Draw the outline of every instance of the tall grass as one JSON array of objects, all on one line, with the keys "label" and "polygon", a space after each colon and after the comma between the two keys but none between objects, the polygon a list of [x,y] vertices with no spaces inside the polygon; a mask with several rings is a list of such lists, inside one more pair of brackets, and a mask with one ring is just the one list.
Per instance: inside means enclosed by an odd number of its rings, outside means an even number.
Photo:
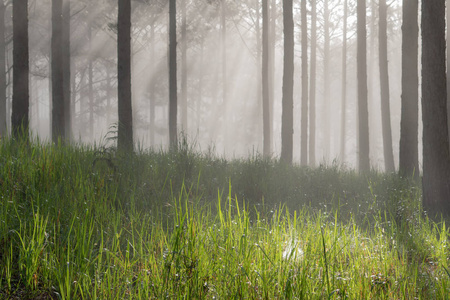
[{"label": "tall grass", "polygon": [[391,176],[375,173],[365,176],[334,166],[315,169],[292,167],[256,156],[243,160],[228,161],[192,151],[186,144],[177,151],[146,152],[125,156],[112,149],[42,145],[39,141],[29,144],[5,140],[0,143],[0,298],[97,299],[304,299],[443,299],[449,296],[448,230],[444,222],[437,223],[428,219],[420,208],[420,189],[413,183]]}]

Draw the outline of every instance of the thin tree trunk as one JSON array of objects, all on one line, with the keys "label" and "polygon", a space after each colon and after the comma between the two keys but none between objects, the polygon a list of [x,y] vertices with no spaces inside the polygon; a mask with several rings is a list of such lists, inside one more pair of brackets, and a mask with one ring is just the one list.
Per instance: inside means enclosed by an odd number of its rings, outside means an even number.
[{"label": "thin tree trunk", "polygon": [[330,36],[329,15],[330,17],[329,9],[328,0],[324,0],[324,52],[323,57],[324,63],[323,68],[324,66],[324,87],[323,110],[323,120],[322,124],[324,127],[323,142],[324,158],[326,162],[330,162],[331,150],[331,146],[330,121],[330,108],[332,105],[330,97]]},{"label": "thin tree trunk", "polygon": [[317,22],[316,1],[311,1],[311,47],[310,70],[310,86],[309,90],[310,94],[309,96],[310,104],[309,106],[310,110],[309,143],[309,154],[310,166],[314,167],[316,163],[316,123],[316,62],[317,58],[316,54],[317,44]]},{"label": "thin tree trunk", "polygon": [[188,118],[188,105],[187,100],[188,102],[187,91],[187,32],[186,1],[188,0],[182,0],[181,3],[182,22],[181,29],[181,44],[182,42],[181,51],[181,93],[182,111],[181,115],[182,119],[182,129],[184,132],[184,134],[187,134],[188,126],[187,120]]},{"label": "thin tree trunk", "polygon": [[347,102],[347,33],[348,11],[348,0],[344,0],[344,5],[343,28],[343,34],[342,57],[342,74],[341,97],[342,101],[341,118],[341,147],[340,151],[341,155],[341,162],[344,163],[346,158],[345,151],[346,153],[346,122],[347,116],[346,112]]},{"label": "thin tree trunk", "polygon": [[411,177],[419,178],[418,145],[418,88],[419,84],[418,71],[418,0],[403,0],[403,7],[402,42],[402,69],[401,124],[400,137],[399,170],[401,175]]},{"label": "thin tree trunk", "polygon": [[6,102],[7,104],[6,87],[7,89],[6,82],[6,52],[5,29],[5,11],[6,7],[5,6],[4,1],[0,1],[0,137],[5,137],[8,135],[7,126],[7,107]]},{"label": "thin tree trunk", "polygon": [[307,20],[307,0],[301,0],[301,46],[302,52],[301,56],[302,62],[302,87],[301,122],[301,165],[306,166],[308,163],[308,157],[307,153],[308,149],[308,57],[307,53],[308,49],[308,43]]},{"label": "thin tree trunk", "polygon": [[62,50],[63,72],[64,72],[62,80],[63,80],[64,107],[64,118],[65,122],[64,126],[65,130],[65,138],[70,141],[72,138],[72,130],[71,121],[72,118],[71,107],[71,47],[70,40],[71,36],[70,31],[71,31],[70,22],[70,0],[63,0],[63,9],[62,16],[63,20],[62,29]]},{"label": "thin tree trunk", "polygon": [[169,132],[170,148],[176,148],[178,144],[177,137],[177,60],[177,54],[176,45],[177,41],[176,34],[176,0],[169,0]]},{"label": "thin tree trunk", "polygon": [[369,148],[369,128],[368,123],[367,78],[367,66],[366,43],[367,34],[366,29],[366,4],[365,0],[358,0],[357,5],[357,67],[358,89],[358,111],[359,133],[359,170],[364,173],[370,171]]},{"label": "thin tree trunk", "polygon": [[[89,136],[91,143],[94,139],[94,103],[93,80],[93,69],[92,46],[92,25],[88,23],[88,34],[89,46],[88,69],[88,88],[89,110]],[[121,0],[118,1],[121,2]]]},{"label": "thin tree trunk", "polygon": [[423,201],[424,209],[434,212],[448,214],[450,213],[450,163],[449,142],[447,120],[447,98],[445,60],[445,0],[435,0],[433,1],[422,1],[422,101],[423,123]]},{"label": "thin tree trunk", "polygon": [[131,0],[119,0],[118,13],[118,36],[117,40],[118,62],[118,122],[118,149],[128,152],[133,152],[133,133],[132,110],[131,76]]},{"label": "thin tree trunk", "polygon": [[[151,79],[150,86],[150,115],[149,119],[150,123],[149,129],[150,133],[150,145],[154,146],[155,142],[155,119],[156,95],[155,90],[156,86],[155,81],[155,76],[153,75]],[[151,24],[151,52],[150,56],[152,62],[155,62],[155,17],[153,16]]]},{"label": "thin tree trunk", "polygon": [[269,5],[268,0],[262,0],[262,96],[263,118],[263,154],[265,157],[269,157],[271,153],[270,144],[271,146],[270,117],[270,103],[269,68]]},{"label": "thin tree trunk", "polygon": [[12,127],[12,135],[16,138],[23,136],[27,139],[29,138],[29,66],[28,33],[28,1],[25,0],[13,2],[13,78],[12,115],[11,119]]},{"label": "thin tree trunk", "polygon": [[390,119],[391,115],[390,111],[389,80],[388,63],[387,40],[387,9],[386,0],[379,0],[379,53],[380,75],[381,108],[382,123],[383,143],[385,166],[385,171],[391,173],[395,171],[395,167],[393,154],[391,121]]},{"label": "thin tree trunk", "polygon": [[62,0],[52,0],[52,33],[51,44],[52,88],[52,141],[56,144],[60,138],[62,142],[65,138],[65,120],[64,115],[65,111],[63,78],[64,74],[63,65],[63,57],[62,32],[63,20],[62,15],[63,5]]},{"label": "thin tree trunk", "polygon": [[294,63],[294,41],[293,18],[293,5],[292,0],[283,0],[283,13],[284,35],[284,56],[282,98],[282,139],[281,160],[288,164],[292,164],[293,154],[293,85]]},{"label": "thin tree trunk", "polygon": [[275,94],[274,82],[275,70],[275,65],[276,27],[277,9],[277,5],[276,0],[272,0],[270,11],[269,37],[269,65],[268,69],[269,77],[269,117],[270,121],[269,125],[270,139],[269,149],[269,153],[272,153],[273,142],[274,130],[274,108],[275,100],[274,102]]}]

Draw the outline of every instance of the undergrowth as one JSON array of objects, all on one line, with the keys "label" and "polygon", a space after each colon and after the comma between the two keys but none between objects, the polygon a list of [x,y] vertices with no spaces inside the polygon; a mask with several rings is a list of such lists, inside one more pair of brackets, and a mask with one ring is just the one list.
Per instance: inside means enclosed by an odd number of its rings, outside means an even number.
[{"label": "undergrowth", "polygon": [[3,140],[0,145],[0,298],[9,299],[347,299],[444,299],[449,296],[448,231],[444,222],[432,222],[423,212],[420,205],[421,191],[414,181],[375,172],[363,176],[338,166],[321,166],[315,169],[287,165],[255,155],[246,159],[228,161],[211,155],[194,152],[186,142],[169,152],[150,150],[126,155],[107,147],[44,145],[37,141],[30,144]]}]

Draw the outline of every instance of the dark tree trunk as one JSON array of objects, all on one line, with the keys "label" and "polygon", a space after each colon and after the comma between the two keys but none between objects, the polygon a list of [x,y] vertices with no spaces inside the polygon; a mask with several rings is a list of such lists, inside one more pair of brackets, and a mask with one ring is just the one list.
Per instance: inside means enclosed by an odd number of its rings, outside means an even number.
[{"label": "dark tree trunk", "polygon": [[128,152],[133,152],[132,100],[131,89],[131,0],[119,0],[118,11],[118,64],[118,137],[118,149]]},{"label": "dark tree trunk", "polygon": [[418,73],[418,0],[403,0],[402,48],[402,97],[400,141],[399,166],[400,174],[404,176],[419,178],[418,145],[418,88],[419,84]]},{"label": "dark tree trunk", "polygon": [[61,0],[52,0],[52,28],[51,51],[52,85],[52,141],[56,144],[59,140],[64,141],[65,137],[65,120],[64,115],[65,111],[63,77],[64,76],[62,35],[63,17],[62,19],[63,1]]},{"label": "dark tree trunk", "polygon": [[65,122],[64,126],[65,130],[65,137],[68,141],[72,139],[72,128],[71,97],[71,55],[70,36],[71,38],[70,29],[70,0],[64,0],[63,11],[62,37],[63,59],[63,73],[64,107],[64,116]]},{"label": "dark tree trunk", "polygon": [[28,0],[13,1],[13,82],[12,115],[11,119],[12,131],[12,135],[16,138],[23,136],[28,139],[29,137],[29,65],[28,32]]},{"label": "dark tree trunk", "polygon": [[6,51],[5,28],[5,11],[6,7],[5,6],[4,1],[0,1],[0,137],[4,137],[8,135],[7,126],[7,112],[6,107],[7,109],[6,82]]},{"label": "dark tree trunk", "polygon": [[343,28],[343,34],[342,57],[342,76],[341,97],[342,101],[341,118],[341,147],[340,152],[341,158],[341,162],[344,163],[346,158],[345,151],[346,153],[346,122],[347,116],[346,112],[347,102],[347,39],[348,5],[348,1],[344,0],[344,5]]},{"label": "dark tree trunk", "polygon": [[282,136],[281,147],[281,160],[289,164],[292,164],[293,154],[293,85],[294,63],[294,41],[293,18],[293,5],[292,0],[283,0],[283,13],[284,35],[284,57],[283,76],[282,99],[282,127],[281,132]]},{"label": "dark tree trunk", "polygon": [[177,48],[176,25],[176,0],[169,0],[169,132],[170,148],[176,148],[178,144],[177,139],[177,53],[176,46]]},{"label": "dark tree trunk", "polygon": [[390,101],[389,77],[388,68],[387,36],[387,9],[386,0],[379,0],[379,56],[380,78],[381,107],[382,127],[383,143],[385,166],[386,172],[395,172],[395,167],[393,154],[391,122]]},{"label": "dark tree trunk", "polygon": [[274,102],[275,94],[274,84],[275,68],[275,61],[276,39],[276,29],[277,9],[277,5],[276,0],[272,0],[270,7],[270,13],[269,36],[269,70],[268,68],[269,76],[269,124],[270,138],[269,153],[272,152],[274,131],[273,129],[274,123],[273,119],[274,115],[274,108],[275,100]]},{"label": "dark tree trunk", "polygon": [[301,113],[301,165],[306,166],[308,163],[308,157],[307,153],[308,149],[308,57],[307,53],[308,49],[308,43],[307,20],[307,0],[301,0],[301,45],[302,53],[301,51],[302,67],[302,90]]},{"label": "dark tree trunk", "polygon": [[358,91],[358,112],[359,134],[359,170],[364,173],[370,171],[369,148],[369,137],[368,114],[368,103],[367,96],[368,98],[367,85],[367,66],[366,43],[367,34],[366,29],[366,4],[365,0],[358,0],[357,5],[357,69]]},{"label": "dark tree trunk", "polygon": [[263,118],[263,155],[267,157],[271,155],[271,151],[270,147],[271,143],[270,120],[270,106],[269,73],[269,5],[268,0],[263,0],[262,3],[262,96]]},{"label": "dark tree trunk", "polygon": [[434,0],[432,1],[422,1],[422,100],[423,122],[423,205],[425,209],[435,212],[442,212],[446,214],[450,213],[450,165],[449,142],[447,122],[447,102],[446,75],[445,28],[445,0]]},{"label": "dark tree trunk", "polygon": [[328,162],[330,161],[331,151],[331,141],[332,137],[330,132],[330,109],[332,105],[330,97],[330,34],[329,15],[330,17],[329,9],[328,0],[324,0],[324,28],[323,69],[324,83],[323,112],[323,118],[321,123],[324,127],[323,134],[323,148],[325,161]]},{"label": "dark tree trunk", "polygon": [[316,63],[317,57],[316,53],[317,49],[317,16],[316,1],[311,1],[311,47],[310,70],[310,86],[309,91],[310,93],[309,98],[310,102],[309,109],[310,117],[309,140],[309,156],[310,166],[314,167],[316,163],[316,98]]},{"label": "dark tree trunk", "polygon": [[188,102],[187,91],[187,32],[186,1],[188,0],[182,0],[181,3],[182,18],[181,33],[181,39],[182,43],[181,52],[181,93],[182,111],[181,115],[182,119],[182,129],[184,132],[184,134],[187,134],[188,126],[188,105],[187,100]]},{"label": "dark tree trunk", "polygon": [[[87,77],[88,85],[88,89],[89,109],[89,136],[91,143],[94,139],[94,101],[93,78],[93,68],[92,45],[92,26],[89,22],[88,27],[88,36],[89,46],[88,69],[88,79]],[[121,1],[123,0],[118,0]]]}]

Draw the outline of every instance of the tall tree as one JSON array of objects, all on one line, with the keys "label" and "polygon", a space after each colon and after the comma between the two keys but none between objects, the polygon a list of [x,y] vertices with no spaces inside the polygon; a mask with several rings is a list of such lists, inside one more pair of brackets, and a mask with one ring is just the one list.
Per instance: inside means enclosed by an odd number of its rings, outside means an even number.
[{"label": "tall tree", "polygon": [[366,0],[357,0],[357,59],[358,101],[358,116],[359,138],[359,168],[360,172],[366,172],[370,171],[369,148],[369,128],[368,123],[367,78],[367,66],[366,43],[367,34],[366,27]]},{"label": "tall tree", "polygon": [[331,153],[331,140],[330,127],[331,125],[329,120],[330,118],[330,108],[332,104],[330,101],[330,21],[329,0],[324,0],[324,13],[323,17],[324,35],[323,62],[323,77],[324,75],[323,86],[324,90],[323,97],[323,123],[324,128],[323,133],[323,143],[324,157],[327,162],[329,162]]},{"label": "tall tree", "polygon": [[418,0],[403,0],[402,46],[402,75],[401,118],[399,168],[400,175],[419,178],[418,145],[418,88],[419,84],[418,73]]},{"label": "tall tree", "polygon": [[308,149],[308,54],[308,48],[307,15],[307,0],[302,0],[301,3],[301,51],[302,67],[302,90],[301,113],[301,165],[307,166],[308,162],[308,157],[307,153]]},{"label": "tall tree", "polygon": [[348,0],[344,0],[343,8],[344,12],[343,19],[343,33],[342,56],[342,75],[341,98],[342,102],[341,117],[341,145],[340,149],[341,161],[345,163],[346,139],[346,121],[347,117],[346,113],[347,101],[347,33],[348,11]]},{"label": "tall tree", "polygon": [[262,96],[263,118],[263,156],[269,156],[271,151],[270,147],[271,143],[270,120],[270,106],[269,73],[269,5],[268,0],[262,0]]},{"label": "tall tree", "polygon": [[182,43],[181,52],[181,108],[182,106],[181,118],[182,129],[186,134],[188,127],[188,105],[187,100],[188,102],[187,85],[187,18],[186,14],[187,14],[186,0],[181,0],[181,12],[182,16],[181,33],[181,45]]},{"label": "tall tree", "polygon": [[118,32],[117,45],[118,57],[118,120],[119,124],[118,129],[118,148],[124,151],[130,152],[133,151],[133,135],[131,82],[131,0],[118,0]]},{"label": "tall tree", "polygon": [[450,213],[450,163],[449,142],[447,120],[447,103],[445,41],[445,0],[436,0],[432,1],[422,1],[422,93],[423,147],[423,205],[425,209],[438,212],[443,210],[446,214]]},{"label": "tall tree", "polygon": [[16,138],[23,134],[27,139],[29,136],[29,66],[28,31],[28,0],[17,1],[13,1],[13,84],[12,109],[11,123],[12,127],[12,134]]},{"label": "tall tree", "polygon": [[52,0],[52,27],[51,50],[51,59],[52,91],[52,139],[54,143],[57,143],[59,139],[64,140],[65,138],[65,120],[64,115],[65,111],[63,78],[64,74],[63,66],[63,42],[62,35],[63,17],[62,19],[63,4],[63,0]]},{"label": "tall tree", "polygon": [[72,137],[72,133],[71,96],[71,54],[70,33],[71,29],[70,24],[71,13],[70,6],[71,8],[70,1],[72,0],[64,0],[63,5],[63,9],[62,16],[63,20],[62,29],[62,33],[63,73],[64,71],[63,78],[64,108],[65,130],[65,138],[70,140]]},{"label": "tall tree", "polygon": [[176,148],[178,143],[177,140],[177,53],[176,46],[177,48],[176,27],[176,0],[169,0],[169,133],[170,147]]},{"label": "tall tree", "polygon": [[311,0],[311,41],[310,76],[309,101],[310,99],[309,108],[310,115],[309,138],[309,160],[311,166],[315,166],[316,160],[315,151],[316,153],[316,80],[317,40],[317,8],[315,0]]},{"label": "tall tree", "polygon": [[281,139],[282,137],[281,146],[281,160],[291,165],[293,157],[293,86],[294,64],[294,46],[293,13],[293,5],[292,0],[283,0],[284,49],[283,79],[282,96],[282,118]]},{"label": "tall tree", "polygon": [[387,38],[387,7],[386,0],[379,0],[379,57],[380,79],[381,109],[383,145],[385,166],[386,172],[394,172],[395,170],[392,142],[391,116],[390,109],[390,97],[388,63]]},{"label": "tall tree", "polygon": [[5,11],[6,7],[4,1],[0,1],[0,137],[4,137],[8,135],[7,128],[7,116],[6,105],[7,101],[6,92],[6,52],[5,29]]}]

